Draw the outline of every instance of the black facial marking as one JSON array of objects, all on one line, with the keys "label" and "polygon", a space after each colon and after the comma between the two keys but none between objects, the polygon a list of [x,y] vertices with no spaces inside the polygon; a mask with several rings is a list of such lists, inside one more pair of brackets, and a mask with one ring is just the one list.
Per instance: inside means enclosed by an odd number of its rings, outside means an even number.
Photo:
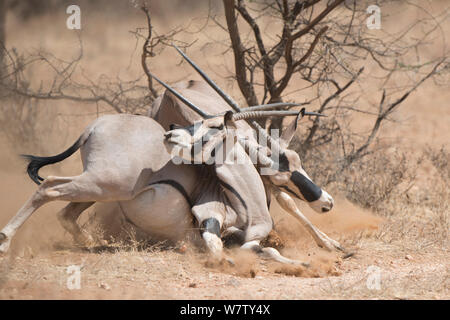
[{"label": "black facial marking", "polygon": [[201,233],[208,232],[212,233],[216,235],[220,238],[220,224],[218,220],[214,218],[209,218],[202,221],[200,228]]},{"label": "black facial marking", "polygon": [[210,128],[206,133],[206,134],[201,137],[202,141],[206,141],[202,144],[204,144],[210,140],[212,136],[213,138],[214,136],[214,135],[218,133],[218,129],[216,128]]},{"label": "black facial marking", "polygon": [[215,147],[211,152],[211,158],[214,159],[216,155],[216,150],[218,150],[220,152],[221,149],[223,144],[223,140],[219,141],[217,145]]},{"label": "black facial marking", "polygon": [[206,142],[202,136],[202,138],[194,142],[194,143],[191,148],[191,158],[194,159],[195,155],[200,152],[201,152],[203,147]]},{"label": "black facial marking", "polygon": [[286,153],[280,153],[279,158],[279,171],[281,172],[285,172],[289,171],[289,163],[288,159],[285,154]]},{"label": "black facial marking", "polygon": [[297,171],[294,171],[291,176],[291,180],[297,187],[300,191],[304,197],[306,201],[311,202],[317,200],[321,197],[322,192],[321,188],[320,188],[307,178],[303,175]]},{"label": "black facial marking", "polygon": [[182,129],[183,127],[177,124],[170,124],[169,129],[172,130],[178,129]]},{"label": "black facial marking", "polygon": [[184,128],[186,130],[190,133],[191,137],[192,136],[195,134],[196,128],[197,130],[199,126],[198,125],[196,126],[195,124]]},{"label": "black facial marking", "polygon": [[195,151],[198,149],[196,148],[195,147],[196,142],[195,144],[194,142],[194,144],[191,148],[191,159],[194,159],[195,155]]}]

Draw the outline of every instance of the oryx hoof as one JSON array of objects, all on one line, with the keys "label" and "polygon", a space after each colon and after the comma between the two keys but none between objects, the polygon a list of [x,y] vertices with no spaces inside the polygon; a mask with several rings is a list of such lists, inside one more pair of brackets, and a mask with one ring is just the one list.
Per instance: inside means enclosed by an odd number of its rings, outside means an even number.
[{"label": "oryx hoof", "polygon": [[343,256],[347,256],[349,253],[350,255],[349,257],[353,255],[353,253],[350,254],[345,248],[340,245],[338,245],[334,247],[336,251],[342,252],[345,255]]},{"label": "oryx hoof", "polygon": [[309,268],[310,267],[310,263],[305,262],[301,262],[300,265],[306,268]]},{"label": "oryx hoof", "polygon": [[298,267],[309,268],[311,267],[310,263],[296,260],[293,260],[289,261],[282,264],[290,265],[294,267]]},{"label": "oryx hoof", "polygon": [[328,239],[320,239],[320,242],[319,240],[318,245],[319,247],[331,252],[332,251],[340,251],[345,253],[346,251],[340,244],[340,243],[330,238],[326,238]]},{"label": "oryx hoof", "polygon": [[354,256],[356,254],[353,252],[342,251],[345,253],[343,257],[341,258],[346,259],[348,259]]},{"label": "oryx hoof", "polygon": [[4,233],[0,233],[0,254],[4,254],[8,251],[10,244],[10,240]]},{"label": "oryx hoof", "polygon": [[0,233],[0,244],[2,244],[7,238],[7,237],[4,233]]},{"label": "oryx hoof", "polygon": [[325,249],[330,252],[335,251],[341,252],[344,254],[342,258],[345,259],[347,259],[353,256],[354,256],[355,253],[353,252],[349,252],[336,241],[333,240],[329,242],[325,242],[324,245],[320,245],[319,243],[319,247]]}]

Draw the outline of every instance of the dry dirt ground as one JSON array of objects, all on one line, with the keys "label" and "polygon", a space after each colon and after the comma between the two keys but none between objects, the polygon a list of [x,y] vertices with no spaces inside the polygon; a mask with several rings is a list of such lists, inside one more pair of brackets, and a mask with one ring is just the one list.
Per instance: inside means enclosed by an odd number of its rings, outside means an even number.
[{"label": "dry dirt ground", "polygon": [[[72,250],[60,250],[33,258],[19,257],[9,260],[2,261],[2,273],[8,273],[2,284],[0,293],[2,299],[346,299],[369,299],[373,298],[394,299],[448,299],[448,256],[430,250],[405,260],[405,252],[381,247],[379,243],[372,241],[363,241],[364,246],[353,259],[343,261],[339,259],[333,262],[333,271],[326,275],[318,273],[304,277],[286,275],[287,270],[278,269],[263,263],[253,263],[254,273],[245,274],[208,268],[201,262],[204,258],[199,254],[183,255],[172,252],[128,252],[93,254],[77,252]],[[77,264],[82,266],[81,290],[68,290],[66,286],[68,275],[66,271],[69,264]],[[368,289],[366,268],[374,264],[380,268],[381,277],[380,290]]]},{"label": "dry dirt ground", "polygon": [[[0,298],[5,299],[340,299],[344,298],[359,299],[373,298],[392,299],[449,299],[449,248],[429,241],[411,243],[385,235],[391,223],[395,223],[395,219],[389,222],[338,198],[333,214],[319,216],[300,204],[303,210],[319,228],[341,242],[354,256],[345,259],[342,254],[330,253],[316,247],[313,241],[298,223],[281,211],[275,203],[272,210],[278,232],[286,243],[282,252],[287,256],[311,262],[311,268],[289,268],[261,260],[255,255],[232,250],[228,252],[237,263],[235,267],[211,265],[202,249],[185,243],[186,250],[173,249],[154,246],[142,250],[132,246],[92,252],[74,246],[58,225],[54,216],[59,204],[43,208],[25,225],[16,238],[10,254],[0,259]],[[73,265],[80,267],[81,283],[80,290],[69,290],[70,275],[67,269]],[[12,183],[2,186],[2,193],[10,192],[16,183]],[[379,288],[371,280],[379,274],[380,278]],[[35,187],[25,183],[30,191]]]},{"label": "dry dirt ground", "polygon": [[[134,246],[97,252],[90,252],[74,246],[57,222],[55,214],[65,203],[50,203],[36,212],[17,234],[9,254],[0,258],[0,299],[285,299],[450,299],[450,250],[448,236],[449,212],[427,211],[421,207],[416,210],[399,208],[398,215],[386,217],[357,207],[337,195],[335,209],[328,214],[320,216],[309,211],[306,205],[299,203],[301,210],[323,231],[343,244],[354,256],[345,259],[341,254],[329,253],[316,247],[312,239],[300,225],[275,205],[272,210],[278,234],[283,238],[285,255],[311,262],[311,268],[288,268],[260,260],[256,256],[233,251],[228,253],[238,262],[235,267],[210,265],[204,252],[187,243],[184,251],[155,247],[139,250]],[[144,24],[140,14],[125,17],[111,13],[86,13],[82,14],[86,22],[83,32],[84,50],[83,66],[87,75],[97,79],[101,73],[132,78],[140,72],[139,49],[134,52],[135,39],[128,31]],[[397,114],[402,123],[389,124],[386,133],[387,141],[399,141],[413,150],[448,145],[448,132],[450,125],[450,91],[427,84],[406,102],[405,112]],[[76,36],[65,28],[54,28],[59,23],[64,24],[66,15],[62,14],[39,17],[23,23],[10,15],[7,27],[8,45],[27,50],[43,47],[59,56],[71,57],[77,49]],[[17,157],[17,153],[33,153],[28,143],[26,151],[21,145],[10,146],[2,137],[0,160],[0,228],[15,213],[36,188],[26,175],[24,163]],[[74,141],[86,124],[106,109],[60,101],[46,103],[46,107],[60,115],[58,123],[49,123],[45,143],[47,155],[59,153]],[[167,53],[162,64],[154,64],[154,71],[171,81],[181,79],[192,72],[185,66],[178,66],[184,75],[173,72],[175,56]],[[75,154],[62,164],[42,170],[43,175],[72,175],[80,171],[79,155]],[[81,286],[80,290],[69,290],[66,283],[71,275],[66,272],[71,265],[80,266]],[[433,180],[437,174],[429,164],[420,169],[422,175]],[[215,68],[223,74],[222,58],[208,60],[211,71]],[[156,17],[154,24],[170,28],[163,18]],[[236,97],[240,96],[233,86],[229,91]],[[37,80],[47,81],[46,75],[41,73]],[[378,274],[380,278],[379,288],[374,281]],[[425,182],[414,187],[421,188],[425,186]],[[410,233],[419,235],[411,238]]]}]

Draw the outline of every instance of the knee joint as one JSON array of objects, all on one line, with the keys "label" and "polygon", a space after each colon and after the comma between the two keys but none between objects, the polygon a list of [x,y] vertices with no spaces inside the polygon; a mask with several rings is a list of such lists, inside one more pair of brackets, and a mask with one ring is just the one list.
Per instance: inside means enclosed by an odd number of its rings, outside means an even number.
[{"label": "knee joint", "polygon": [[209,218],[202,221],[200,228],[201,233],[208,232],[217,235],[220,239],[220,225],[219,221],[215,218]]}]

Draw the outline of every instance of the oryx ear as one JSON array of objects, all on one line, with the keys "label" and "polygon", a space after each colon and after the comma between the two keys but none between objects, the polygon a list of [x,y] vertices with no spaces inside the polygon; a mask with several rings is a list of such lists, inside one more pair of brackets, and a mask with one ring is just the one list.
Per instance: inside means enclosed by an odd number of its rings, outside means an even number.
[{"label": "oryx ear", "polygon": [[280,138],[279,143],[282,149],[286,149],[291,141],[298,127],[298,123],[303,116],[306,108],[302,108],[302,109],[295,119],[289,124],[283,132]]},{"label": "oryx ear", "polygon": [[227,111],[224,116],[224,123],[225,127],[229,128],[233,128],[236,129],[236,125],[234,120],[233,119],[233,111]]}]

